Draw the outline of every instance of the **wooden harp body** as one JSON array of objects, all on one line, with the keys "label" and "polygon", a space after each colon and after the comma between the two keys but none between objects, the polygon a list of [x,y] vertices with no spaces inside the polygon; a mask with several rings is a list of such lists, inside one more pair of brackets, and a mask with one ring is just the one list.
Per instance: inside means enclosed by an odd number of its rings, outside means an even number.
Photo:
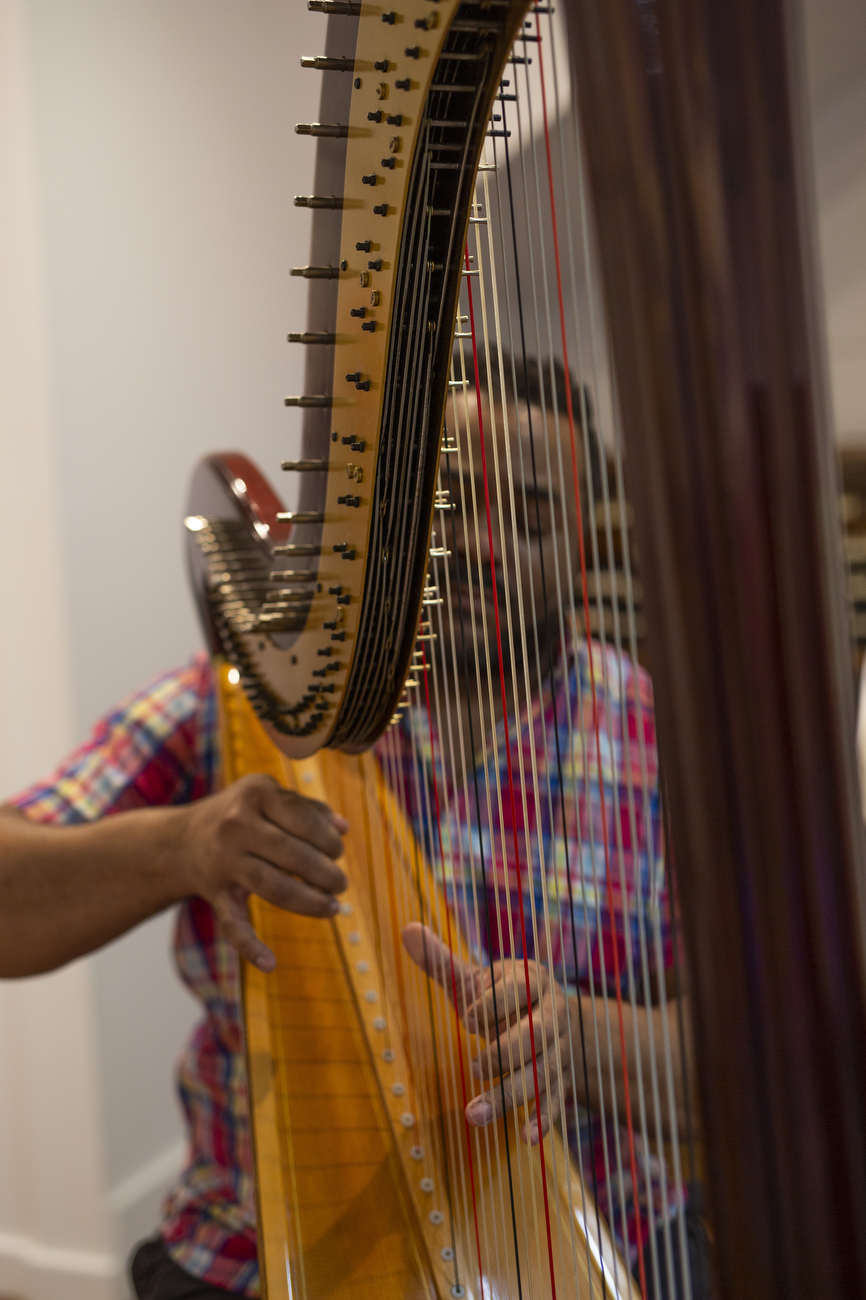
[{"label": "wooden harp body", "polygon": [[[324,54],[303,59],[324,73],[319,121],[298,128],[319,138],[312,242],[308,323],[290,338],[308,349],[302,444],[297,508],[287,511],[263,475],[239,454],[210,457],[196,473],[187,520],[194,585],[221,669],[225,778],[260,769],[350,817],[348,905],[334,923],[308,922],[250,902],[257,925],[281,960],[275,977],[245,971],[244,1000],[258,1178],[263,1289],[269,1297],[699,1296],[710,1265],[725,1297],[866,1295],[866,1115],[862,839],[854,780],[853,705],[798,114],[796,13],[780,0],[737,0],[722,13],[705,1],[547,5],[446,0],[388,10],[344,0],[315,0],[329,16]],[[535,997],[540,972],[579,1008],[561,1021],[540,1009],[523,1047],[461,1017],[473,969]],[[522,1083],[522,1102],[502,1120],[475,1129],[465,1117],[484,1053],[493,1089]],[[707,1184],[714,1246],[696,1261],[686,1229],[698,1182]],[[427,975],[407,957],[400,932],[419,921],[441,942]],[[541,1143],[521,1140],[546,1091],[571,1097]],[[662,815],[647,654],[658,713],[666,824]]]}]

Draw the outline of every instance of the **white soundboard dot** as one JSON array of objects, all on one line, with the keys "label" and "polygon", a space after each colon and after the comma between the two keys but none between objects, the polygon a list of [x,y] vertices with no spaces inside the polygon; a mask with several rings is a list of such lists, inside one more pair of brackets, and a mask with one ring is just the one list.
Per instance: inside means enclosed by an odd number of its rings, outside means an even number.
[{"label": "white soundboard dot", "polygon": [[453,1260],[454,1256],[453,1247],[447,1246],[441,1249],[441,1258],[446,1261]]},{"label": "white soundboard dot", "polygon": [[348,940],[351,945],[359,945],[361,942],[361,934],[357,931],[351,931],[348,935]]},{"label": "white soundboard dot", "polygon": [[404,1085],[399,1082],[395,1082],[391,1087],[392,1094],[397,1097],[400,1097],[404,1095],[406,1090]]},{"label": "white soundboard dot", "polygon": [[420,1180],[419,1185],[421,1191],[428,1194],[433,1192],[434,1188],[434,1182],[432,1178],[425,1177]]},{"label": "white soundboard dot", "polygon": [[383,1050],[382,1055],[382,1059],[387,1063],[392,1063],[395,1059],[395,1053],[393,1049],[388,1048]]},{"label": "white soundboard dot", "polygon": [[346,916],[350,916],[353,912],[353,908],[351,904],[347,902],[343,902],[341,905],[341,911],[342,915]]},{"label": "white soundboard dot", "polygon": [[384,1017],[378,1016],[372,1020],[373,1028],[379,1031],[383,1031],[386,1027],[386,1021]]},{"label": "white soundboard dot", "polygon": [[415,1145],[410,1148],[409,1154],[411,1158],[416,1161],[420,1161],[424,1159],[425,1152],[423,1147],[419,1145]]},{"label": "white soundboard dot", "polygon": [[429,1213],[428,1218],[431,1223],[435,1225],[440,1225],[444,1220],[444,1214],[438,1210],[434,1210]]},{"label": "white soundboard dot", "polygon": [[356,963],[355,969],[358,973],[365,974],[369,972],[370,968],[370,964],[365,960],[361,960]]},{"label": "white soundboard dot", "polygon": [[364,998],[367,1003],[376,1003],[378,1000],[378,995],[377,991],[373,989],[369,989],[364,994]]}]

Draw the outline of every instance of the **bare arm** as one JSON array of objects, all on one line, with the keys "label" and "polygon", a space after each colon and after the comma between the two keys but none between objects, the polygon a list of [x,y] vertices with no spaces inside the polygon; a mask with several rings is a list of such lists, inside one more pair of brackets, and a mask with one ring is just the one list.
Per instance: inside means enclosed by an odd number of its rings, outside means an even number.
[{"label": "bare arm", "polygon": [[224,933],[246,959],[266,970],[274,969],[274,955],[256,936],[247,918],[246,900],[252,892],[289,911],[327,918],[340,906],[334,896],[345,888],[346,878],[337,864],[347,823],[324,805],[283,789],[267,776],[248,776],[216,795],[185,806],[154,808],[119,813],[93,823],[64,827],[33,823],[14,808],[0,808],[0,977],[17,977],[49,971],[108,942],[150,916],[193,894],[211,902]]}]

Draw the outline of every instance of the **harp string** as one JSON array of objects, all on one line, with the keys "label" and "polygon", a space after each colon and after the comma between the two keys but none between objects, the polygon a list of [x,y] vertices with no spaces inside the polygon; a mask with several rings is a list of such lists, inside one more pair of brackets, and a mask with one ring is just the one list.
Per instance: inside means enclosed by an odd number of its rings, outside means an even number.
[{"label": "harp string", "polygon": [[[517,898],[521,936],[526,934],[523,882],[523,872],[517,827],[517,819],[505,673],[492,525],[489,482],[474,313],[471,281],[467,281],[467,289],[481,457],[483,485],[496,641],[503,714],[503,744],[505,755],[513,846],[517,871]],[[528,1007],[529,1047],[536,1112],[540,1106],[540,1091],[538,1077],[538,1069],[528,956],[523,944],[523,975]],[[556,1293],[551,1226],[544,1145],[539,1146],[541,1169],[541,1179],[551,1292],[554,1300]],[[468,249],[465,255],[466,270],[470,270]]]},{"label": "harp string", "polygon": [[[657,978],[659,982],[663,1048],[681,1274],[685,1297],[690,1300],[691,1285],[686,1232],[673,1059],[671,1050],[660,907],[652,908],[652,928]],[[572,113],[568,116],[572,129],[584,263],[587,280],[592,374],[596,393],[600,393],[599,332],[595,323],[596,300],[593,281],[593,262],[589,252],[589,222],[587,216],[584,165],[576,116],[576,96],[572,96]],[[634,590],[626,515],[621,438],[614,420],[614,459],[625,589],[629,650],[633,665],[638,662]],[[620,700],[624,699],[623,660],[607,461],[602,456],[599,463],[616,659],[618,667]],[[658,877],[654,869],[649,783],[641,689],[635,691],[644,837],[647,849],[653,899],[656,903]],[[640,1040],[637,1030],[637,1016],[630,928],[625,928],[630,995],[634,1019],[637,1072],[642,1134],[647,1151],[651,1148],[647,1138]],[[623,729],[629,824],[632,852],[638,846],[630,736],[628,728]],[[657,1074],[655,1037],[650,1033],[648,1043],[654,1098],[658,1158],[666,1178],[665,1155],[656,1080]],[[646,956],[642,889],[635,890],[646,1013],[651,1016],[650,982]],[[674,1277],[670,1214],[665,1212],[662,1217],[668,1278]],[[647,1194],[656,1294],[659,1288],[653,1195]],[[573,296],[578,299],[570,208],[565,204]],[[625,889],[621,818],[617,809],[615,820],[623,897]],[[597,583],[596,594],[600,639],[604,645],[605,632],[601,583]],[[682,1009],[678,999],[682,1070],[686,1061]],[[595,568],[599,570],[596,523],[593,517],[590,522]],[[562,131],[559,135],[562,175],[566,173]],[[591,474],[588,443],[585,448],[587,476]],[[552,70],[556,95],[557,64],[553,59]],[[589,510],[594,513],[594,493],[589,493]],[[687,1081],[683,1080],[685,1098],[688,1103]],[[614,797],[618,798],[617,783],[613,785]]]},{"label": "harp string", "polygon": [[[457,1124],[458,1102],[453,1066],[453,1044],[450,1040],[451,1023],[443,1024],[440,1000],[433,1000],[429,981],[425,988],[429,1008],[433,1044],[444,1043],[447,1048],[448,1074],[443,1081],[441,1065],[442,1053],[438,1049],[435,1073],[437,1085],[437,1098],[443,1130],[443,1150],[447,1146],[449,1157],[445,1170],[453,1237],[455,1231],[453,1223],[455,1183],[458,1174],[462,1205],[463,1222],[469,1221],[469,1206],[466,1190],[462,1143],[454,1128]],[[409,720],[412,733],[411,748],[415,803],[426,828],[432,829],[432,811],[429,805],[428,783],[421,780],[419,766],[420,738],[416,735],[417,714],[410,711]],[[430,921],[441,934],[436,896],[431,897],[429,877],[421,873],[420,856],[416,841],[415,851],[419,899],[422,922]],[[443,1115],[443,1084],[448,1093],[448,1104]],[[457,1254],[454,1250],[455,1286],[459,1286],[457,1271]],[[425,966],[433,971],[434,965],[425,952]],[[433,846],[429,845],[429,853],[433,861]],[[438,982],[443,983],[441,970]]]},{"label": "harp string", "polygon": [[[626,1223],[626,1199],[618,1141],[618,1122],[614,1073],[606,1004],[602,1018],[608,1029],[608,1051],[614,1112],[612,1128],[615,1142],[616,1182],[612,1177],[608,1138],[607,1103],[602,1062],[602,1045],[596,996],[593,964],[590,960],[588,971],[595,1057],[595,1072],[599,1100],[601,1140],[605,1185],[613,1196],[619,1193],[622,1221]],[[532,144],[524,143],[524,123],[522,111],[525,102],[528,121],[528,136],[531,143],[535,138],[532,119],[532,100],[528,77],[528,63],[524,63],[526,90],[525,96],[517,95],[518,154],[521,172],[525,219],[527,233],[532,227],[532,215],[529,208],[530,196],[535,196],[539,229],[544,229],[544,217],[542,209],[542,187],[539,179],[537,156]],[[536,272],[533,239],[527,238],[525,245],[529,259],[535,334],[540,349],[542,334],[537,286],[539,277]],[[551,362],[551,392],[560,483],[566,483],[556,389],[555,376]],[[548,282],[544,240],[538,240],[538,250],[541,263],[541,283],[544,288],[549,356],[553,356],[552,340],[553,336],[548,295]],[[575,613],[573,584],[567,581],[572,643],[577,643],[579,624]],[[586,889],[582,888],[583,932],[588,941],[592,931],[587,908]],[[548,423],[547,400],[542,371],[540,390],[542,425],[546,432]],[[589,767],[585,734],[581,728],[580,738],[583,771],[588,773]],[[590,858],[595,878],[595,854],[593,821],[589,816]],[[536,185],[530,185],[527,175],[527,155],[531,155]],[[566,674],[569,734],[573,744],[571,705]],[[600,947],[602,986],[606,990],[603,943]],[[564,557],[567,576],[571,565],[571,549],[569,545]],[[576,826],[579,854],[583,855],[579,817]],[[579,809],[579,793],[574,772],[573,791],[575,804]],[[557,582],[560,581],[558,547],[554,546]],[[553,499],[551,478],[549,501],[554,521],[556,504]],[[567,512],[563,510],[563,537],[568,537]],[[592,1151],[594,1124],[589,1123],[590,1145]],[[564,630],[560,623],[562,646],[568,645]],[[559,609],[563,609],[561,585],[558,590]],[[597,1191],[595,1168],[593,1163],[593,1182]],[[578,946],[575,938],[575,956],[577,960]],[[506,134],[506,150],[510,148]]]},{"label": "harp string", "polygon": [[[502,121],[505,134],[505,159],[509,222],[514,260],[514,278],[520,339],[520,353],[523,364],[524,386],[528,394],[527,354],[520,263],[518,255],[507,114],[503,97]],[[566,878],[573,950],[576,955],[578,950],[568,835],[564,839]],[[558,545],[554,544],[553,554],[559,628],[561,645],[566,645]],[[563,827],[566,823],[564,800],[565,789],[559,732],[555,720],[554,731],[560,810]],[[591,1178],[595,1205],[596,1231],[600,1241],[601,1237],[600,1214],[593,1135],[591,1126],[589,1133]],[[588,1096],[589,1089],[585,1027],[582,1002],[578,998],[579,1033],[584,1088]],[[517,392],[517,380],[508,274],[504,277],[512,359],[514,391]],[[505,250],[505,227],[499,170],[497,166],[496,179],[497,204],[500,216],[503,267],[508,265]],[[531,405],[527,402],[527,419],[533,477],[533,482],[537,487],[537,473],[535,463],[535,441],[531,410]],[[571,1038],[571,1020],[569,1016],[569,1055],[573,1095],[578,1093],[574,1042]],[[559,914],[560,951],[565,953],[566,946],[562,922],[558,871],[554,876]],[[549,625],[546,574],[542,556],[541,575],[545,622]],[[575,1123],[574,1135],[579,1167],[584,1168],[580,1125]],[[566,708],[571,745],[572,721],[568,674],[565,675]],[[581,1204],[584,1224],[587,1220],[585,1183],[581,1176]],[[535,507],[537,530],[540,534],[540,508],[536,494]],[[548,668],[551,678],[553,673],[552,655],[548,646]],[[556,523],[554,502],[549,500],[554,530]],[[546,443],[548,477],[551,483],[549,449]],[[569,1182],[569,1211],[573,1211]],[[616,1259],[614,1259],[614,1282],[616,1287]],[[497,150],[494,137],[493,153],[496,160]],[[534,636],[537,646],[537,626],[534,625]],[[518,436],[518,446],[522,457],[522,445]],[[521,487],[525,499],[525,477]],[[604,1278],[604,1261],[602,1257],[602,1282]]]},{"label": "harp string", "polygon": [[[475,697],[479,715],[482,770],[485,784],[487,823],[492,832],[491,845],[493,852],[493,894],[498,952],[510,955],[502,966],[510,965],[512,981],[516,981],[517,975],[512,938],[514,932],[510,890],[504,892],[505,920],[497,881],[495,835],[498,826],[500,845],[505,843],[506,831],[501,782],[501,762],[495,723],[495,696],[492,673],[492,661],[485,600],[485,586],[473,446],[470,434],[469,389],[465,352],[462,346],[459,351],[460,380],[461,402],[455,405],[455,416],[462,404],[471,500],[471,508],[467,513],[465,493],[461,494],[465,538],[474,537],[483,653],[480,652],[474,601],[470,600],[470,612],[477,691]],[[540,1254],[538,1209],[533,1178],[524,1179],[517,1109],[511,1115],[514,1134],[524,1241],[528,1243],[527,1205],[530,1211],[537,1249]],[[525,1062],[521,1054],[516,1068],[513,1042],[510,1037],[506,1041],[508,1057],[508,1078],[519,1077],[525,1096],[527,1092]],[[466,553],[466,564],[472,590],[472,554]],[[484,711],[485,698],[489,710],[490,722],[489,740]],[[495,759],[493,766],[493,789],[491,793],[490,756]],[[504,1105],[504,1076],[500,1070],[500,1087]],[[478,754],[473,759],[477,775]],[[493,816],[494,796],[497,819]],[[508,945],[503,939],[508,934]]]},{"label": "harp string", "polygon": [[[464,1060],[458,1044],[457,1055],[460,1074],[460,1092],[466,1140],[472,1208],[480,1280],[484,1277],[478,1219],[472,1139],[469,1122],[465,1115],[469,1100]],[[422,645],[423,681],[425,702],[431,745],[431,761],[433,808],[440,863],[445,863],[442,839],[441,815],[438,788],[436,751],[427,670],[426,652]],[[446,941],[450,955],[450,968],[448,972],[454,1005],[455,1014],[459,1016],[463,1002],[458,992],[450,907],[444,906]],[[452,1058],[452,1075],[453,1071],[453,1029],[449,1026],[450,1031],[448,1037]]]},{"label": "harp string", "polygon": [[[452,715],[449,664],[441,600],[437,600],[435,607],[438,629],[437,642],[439,646],[443,688],[440,692],[439,675],[435,670],[424,681],[432,677],[438,737],[447,734],[450,769],[455,776],[459,771],[454,748],[454,719]],[[455,888],[462,891],[463,915],[473,917],[476,935],[481,933],[473,855],[473,843],[471,837],[468,844],[469,865],[467,878],[463,837],[450,834],[452,824],[447,779],[443,783],[443,798],[446,824],[449,828],[449,855],[453,854],[455,842],[457,850],[457,871],[451,873]],[[481,1135],[475,1130],[476,1157],[480,1166],[486,1166],[488,1186],[498,1183],[500,1193],[499,1206],[503,1227],[507,1231],[501,1179],[494,1179],[500,1164],[498,1129],[493,1128],[493,1152],[491,1148],[490,1128],[485,1125]],[[451,593],[447,563],[443,568],[446,596],[444,607],[449,609],[450,637],[452,648],[451,668],[457,663],[454,657],[453,612],[450,606]],[[503,1276],[497,1222],[494,1215],[492,1223],[497,1276]],[[431,552],[434,586],[439,591],[439,568],[436,553],[434,530]],[[488,1259],[490,1255],[485,1204],[483,1199],[481,1205]],[[459,752],[463,753],[462,722],[459,711],[455,710],[457,717]],[[465,1040],[466,1066],[471,1070],[471,1054],[468,1036]],[[465,785],[467,765],[463,764],[464,782],[464,797],[469,808],[468,790]],[[442,721],[443,698],[447,732],[443,731]],[[467,1124],[467,1137],[471,1130]]]},{"label": "harp string", "polygon": [[[480,270],[484,262],[481,233],[487,236],[487,268],[493,312],[492,340],[496,353],[502,427],[501,441],[505,459],[505,478],[512,536],[518,537],[518,528],[501,321],[492,222],[486,221],[475,226],[476,257]],[[532,849],[523,744],[517,744],[517,751],[525,840],[529,900],[534,952],[538,958],[543,952],[552,953],[547,891],[541,887],[545,941],[543,947],[539,941],[536,909],[537,883],[534,879],[534,855]],[[518,565],[514,578],[527,716],[532,717],[532,685],[526,639],[526,622],[522,575]],[[496,409],[490,398],[495,385],[489,382],[488,393],[493,461],[500,535],[505,536],[502,497],[502,472],[499,456],[499,440],[495,423]],[[491,337],[485,287],[488,278],[483,273],[478,277],[486,372],[492,375],[489,352]],[[540,1007],[543,1072],[547,1081],[547,1094],[551,1096],[551,1068],[547,1044],[548,1029],[543,1002]],[[507,632],[512,645],[514,637],[510,566],[504,564],[503,571]],[[534,808],[541,808],[537,757],[533,731],[529,752]],[[562,1094],[562,1078],[558,1023],[554,1020],[552,1027],[557,1093]],[[533,575],[530,567],[528,574],[530,619],[537,653],[537,614]],[[485,212],[490,213],[489,171],[484,171],[481,176]],[[520,720],[522,712],[519,696],[520,677],[515,675],[513,683],[515,717]],[[545,846],[543,840],[538,843],[540,881],[546,880]],[[565,1269],[561,1219],[556,1218],[561,1268]],[[570,1241],[572,1260],[576,1260],[575,1224],[570,1215]],[[527,521],[525,482],[521,466],[520,489],[522,493],[524,526]],[[556,1148],[551,1146],[552,1173],[556,1181]],[[518,408],[516,446],[521,450]],[[539,662],[537,679],[543,680]],[[551,966],[547,973],[553,978]]]},{"label": "harp string", "polygon": [[[476,744],[472,692],[467,699],[467,721],[469,752],[472,756],[472,774],[471,803],[461,711],[456,709],[460,742],[461,772],[466,809],[474,806],[476,825],[482,827],[481,804],[478,770],[478,748]],[[493,993],[493,1019],[498,1025],[499,1009],[494,979],[493,960],[494,945],[491,941],[490,928],[488,866],[483,836],[478,836],[478,852],[485,902],[483,931],[480,925],[475,872],[472,876],[475,934],[486,936],[486,949]],[[522,1299],[521,1257],[515,1201],[514,1174],[507,1117],[503,1128],[508,1186],[511,1235],[514,1248],[518,1296]],[[469,665],[461,567],[453,512],[449,512],[451,525],[451,543],[457,588],[461,662],[465,673]],[[497,1069],[494,1073],[491,1042],[492,1037],[486,1001],[482,1005],[484,1039],[490,1077],[498,1076],[501,1102],[505,1112],[505,1073],[503,1067],[501,1043],[496,1035]],[[444,568],[452,664],[458,663],[454,623],[454,607],[451,591],[449,566],[446,562]],[[462,484],[462,457],[457,425],[455,420],[455,450],[446,456],[449,499],[453,501],[454,495],[451,455],[456,453],[459,478]],[[479,668],[474,606],[470,601],[470,616],[476,673]],[[488,824],[493,825],[490,813],[489,771],[485,756],[484,763],[486,801],[488,809]],[[464,537],[468,536],[465,493],[460,493]],[[520,1205],[525,1206],[522,1190],[522,1168],[517,1147],[517,1170],[520,1187]],[[469,841],[471,865],[475,840],[470,834]],[[483,713],[479,708],[483,752]],[[442,647],[443,663],[447,658],[443,638]],[[495,1130],[497,1158],[498,1154],[498,1131]],[[522,1225],[525,1234],[526,1222],[524,1209]],[[444,441],[449,442],[447,426]]]},{"label": "harp string", "polygon": [[[605,1185],[615,1197],[618,1191],[623,1224],[627,1223],[625,1190],[620,1153],[615,1074],[606,999],[606,977],[604,951],[600,928],[600,916],[597,911],[596,942],[601,958],[602,990],[605,1000],[601,1019],[607,1030],[607,1043],[613,1110],[612,1130],[614,1138],[616,1162],[616,1181],[612,1178],[608,1139],[607,1104],[602,1066],[602,1045],[596,996],[594,971],[591,961],[588,969],[595,1054],[595,1070],[599,1100],[601,1139]],[[536,136],[532,120],[532,99],[528,76],[529,62],[523,62],[527,93],[517,96],[518,155],[521,169],[526,231],[532,229],[532,215],[529,207],[530,195],[535,197],[539,230],[543,230],[545,226],[542,198],[544,191],[539,175],[537,153],[533,146]],[[534,244],[530,237],[525,244],[529,258],[535,333],[539,346],[543,337],[537,291],[538,277],[535,266]],[[545,316],[547,327],[548,353],[552,359],[554,353],[544,239],[538,241],[541,264],[541,282],[545,292]],[[567,483],[563,461],[561,431],[556,393],[555,375],[551,359],[551,391],[560,483]],[[576,645],[579,625],[574,607],[573,584],[568,580],[567,587],[571,618],[570,625],[572,643]],[[543,426],[546,432],[548,423],[547,400],[542,374],[540,397]],[[584,935],[588,937],[592,934],[586,903],[586,892],[582,889]],[[585,734],[581,729],[582,766],[585,773],[589,768]],[[594,829],[591,815],[588,824],[591,861],[595,863]],[[531,185],[527,176],[526,163],[528,154],[533,164],[535,185]],[[524,142],[524,123],[521,111],[525,102],[526,108],[529,144]],[[566,676],[569,733],[573,740],[571,707]],[[552,517],[555,521],[556,505],[552,494],[553,476],[551,476],[549,498]],[[573,777],[573,793],[575,805],[580,807],[575,773]],[[565,568],[568,575],[571,562],[570,544],[565,553]],[[554,546],[557,582],[560,582],[558,548]],[[580,860],[582,850],[579,817],[576,828]],[[563,536],[568,537],[567,512],[563,511]],[[592,1151],[594,1124],[589,1124],[590,1147]],[[561,584],[558,588],[559,610],[563,609]],[[568,642],[561,624],[561,645],[566,646]],[[596,1191],[595,1167],[593,1162],[593,1180]],[[575,957],[579,950],[575,939]],[[506,136],[506,151],[510,147]],[[517,266],[520,259],[516,253]]]},{"label": "harp string", "polygon": [[[563,358],[566,374],[570,373],[558,231],[547,105],[547,94],[540,24],[536,15],[536,27],[551,218],[551,231],[555,262],[557,291]],[[632,1187],[639,1188],[626,1046],[618,942],[612,944],[618,1029],[623,1067],[622,1078]],[[592,723],[595,735],[597,771],[602,825],[604,829],[604,856],[609,922],[614,925],[614,896],[601,751],[600,728],[594,655],[590,654],[590,686],[592,701]],[[576,504],[586,639],[591,642],[592,634],[587,583],[587,575],[575,430],[575,422],[570,382],[565,387],[574,491]],[[646,1280],[641,1219],[640,1200],[638,1195],[634,1200],[640,1286],[642,1293],[646,1295]],[[602,668],[606,671],[606,656],[602,653]],[[609,690],[605,682],[605,697],[610,700]],[[604,630],[602,619],[599,630],[602,635]],[[617,782],[613,780],[612,787],[615,794]]]},{"label": "harp string", "polygon": [[[529,509],[526,491],[526,477],[521,430],[521,412],[519,404],[516,409],[516,443],[519,473],[519,483],[527,548],[532,547],[529,532]],[[537,595],[531,568],[529,572],[529,598],[537,681],[542,684],[545,674],[542,667],[538,633]],[[545,944],[542,950],[535,932],[534,939],[536,955],[546,950],[549,979],[554,980],[553,950],[547,889],[541,889],[544,917]],[[517,393],[516,356],[513,334],[513,323],[508,274],[502,276],[505,295],[505,319],[508,327],[513,390]],[[543,770],[548,774],[546,796],[550,824],[555,825],[551,787],[546,715],[541,709]],[[527,405],[526,417],[528,426],[533,485],[535,489],[535,514],[538,535],[541,531],[535,458],[535,441],[532,423],[531,407]],[[503,269],[507,264],[504,252],[505,226],[503,219],[495,137],[493,146],[498,219]],[[523,650],[524,677],[527,707],[531,713],[532,689],[529,674],[529,662],[525,644],[525,620],[519,610]],[[565,950],[565,944],[558,874],[555,869],[555,853],[554,849],[554,881],[560,953]],[[556,1064],[557,1088],[560,1097],[564,1097],[564,1088],[558,1026],[554,1025],[554,1059]],[[502,337],[497,316],[497,347],[503,408],[507,410]],[[544,556],[540,552],[540,583],[545,627],[549,625],[549,611]],[[567,1183],[572,1258],[573,1264],[577,1269],[574,1210],[570,1179]],[[561,818],[564,826],[562,765],[558,729],[555,724],[556,768],[559,785]],[[488,221],[489,263],[494,302],[497,294],[496,256],[493,245],[491,225]],[[571,1020],[568,1016],[567,1029],[569,1043],[568,1058],[571,1068],[571,1089],[576,1092],[576,1072]],[[521,344],[525,372],[526,356],[520,296],[519,266],[515,257],[515,276],[520,314]],[[538,767],[534,744],[531,751],[535,805],[540,806]],[[516,537],[517,531],[513,476],[508,458],[512,529]],[[550,645],[548,641],[547,677],[553,681],[554,669]],[[566,1143],[569,1139],[567,1110],[562,1110],[561,1121]],[[487,175],[483,179],[486,211],[490,212],[490,195]],[[564,837],[567,877],[570,885],[570,870],[568,840]],[[576,1145],[580,1159],[580,1140],[579,1127],[575,1126]],[[546,870],[542,852],[540,879],[545,880]],[[586,1203],[584,1193],[582,1199],[583,1216],[586,1223]],[[518,596],[522,579],[518,571]],[[506,455],[509,456],[509,443],[506,439]],[[589,1256],[589,1241],[584,1246]],[[510,169],[506,152],[506,168]],[[549,1065],[545,1061],[545,1069],[549,1072]]]}]

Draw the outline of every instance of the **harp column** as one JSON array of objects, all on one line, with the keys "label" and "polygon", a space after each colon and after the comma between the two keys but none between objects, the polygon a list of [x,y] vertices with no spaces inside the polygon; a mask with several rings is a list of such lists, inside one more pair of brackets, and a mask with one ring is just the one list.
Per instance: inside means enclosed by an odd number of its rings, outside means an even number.
[{"label": "harp column", "polygon": [[723,8],[703,0],[662,1],[653,9],[624,0],[598,6],[578,0],[571,42],[587,139],[627,458],[627,486],[635,509],[667,794],[690,976],[690,997],[722,1294],[726,1297],[840,1297],[866,1294],[866,1017],[863,972],[863,843],[854,776],[854,715],[818,314],[810,269],[811,216],[804,188],[797,101],[798,15],[786,0],[736,0]]}]

